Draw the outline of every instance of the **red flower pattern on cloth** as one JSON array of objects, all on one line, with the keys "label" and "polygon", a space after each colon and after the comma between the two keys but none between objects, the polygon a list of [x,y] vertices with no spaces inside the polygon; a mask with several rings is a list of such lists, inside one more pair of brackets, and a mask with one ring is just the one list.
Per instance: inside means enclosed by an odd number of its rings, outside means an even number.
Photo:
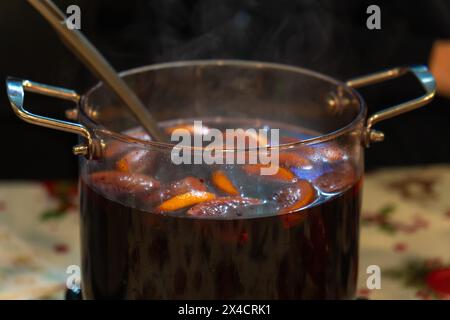
[{"label": "red flower pattern on cloth", "polygon": [[41,214],[41,220],[45,221],[62,217],[73,209],[78,208],[78,188],[76,182],[66,181],[44,181],[43,185],[46,190],[48,195],[51,199],[56,200],[56,206],[49,209],[45,211]]},{"label": "red flower pattern on cloth", "polygon": [[442,298],[450,298],[450,267],[446,267],[448,268],[443,268],[434,270],[430,272],[426,275],[426,282],[429,288]]},{"label": "red flower pattern on cloth", "polygon": [[54,251],[59,254],[64,254],[68,252],[69,250],[69,246],[65,244],[62,243],[58,243],[53,246]]},{"label": "red flower pattern on cloth", "polygon": [[403,242],[399,242],[395,244],[393,249],[394,249],[395,252],[403,252],[407,250],[408,249],[408,245],[405,243]]},{"label": "red flower pattern on cloth", "polygon": [[366,298],[370,298],[369,297],[371,293],[371,290],[370,290],[366,288],[360,288],[359,290],[358,288],[357,295],[359,297]]},{"label": "red flower pattern on cloth", "polygon": [[376,212],[364,212],[362,215],[362,222],[365,226],[374,225],[378,227],[382,231],[386,233],[393,234],[399,232],[408,233],[414,233],[422,229],[428,228],[429,224],[427,220],[420,216],[416,216],[409,222],[400,221],[396,221],[393,219],[393,215],[395,212],[395,205],[389,204],[382,207]]},{"label": "red flower pattern on cloth", "polygon": [[432,258],[430,259],[416,259],[407,261],[406,263],[397,268],[390,269],[385,271],[384,274],[391,278],[401,281],[406,287],[417,288],[416,297],[426,300],[431,299],[450,299],[450,264],[444,264],[440,258]]},{"label": "red flower pattern on cloth", "polygon": [[450,219],[450,208],[445,214],[446,218]]},{"label": "red flower pattern on cloth", "polygon": [[433,176],[429,177],[419,176],[406,176],[406,177],[399,179],[394,180],[387,184],[388,188],[389,188],[395,191],[398,191],[403,198],[408,199],[425,200],[431,198],[436,198],[437,196],[435,189],[436,183],[439,179]]}]

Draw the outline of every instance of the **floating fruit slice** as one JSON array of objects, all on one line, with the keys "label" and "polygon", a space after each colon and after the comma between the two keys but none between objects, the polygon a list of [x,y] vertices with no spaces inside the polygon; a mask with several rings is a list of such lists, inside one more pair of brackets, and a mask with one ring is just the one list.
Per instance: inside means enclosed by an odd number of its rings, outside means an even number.
[{"label": "floating fruit slice", "polygon": [[[253,147],[264,147],[269,145],[269,143],[266,136],[258,133],[260,132],[256,130],[247,130],[241,129],[239,130],[229,131],[225,131],[224,135],[226,144],[230,144],[231,143],[233,147],[237,147],[237,149],[247,149]],[[242,145],[239,145],[239,141]]]},{"label": "floating fruit slice", "polygon": [[220,170],[218,170],[212,173],[212,181],[215,186],[220,190],[228,194],[233,195],[238,195],[239,193],[237,189],[233,184],[224,171]]},{"label": "floating fruit slice", "polygon": [[150,151],[143,149],[133,150],[128,152],[124,155],[119,158],[116,162],[116,169],[123,172],[136,173],[141,173],[145,171],[149,171],[152,167],[155,159],[152,155]]},{"label": "floating fruit slice", "polygon": [[[128,144],[122,141],[116,140],[114,140],[108,143],[107,142],[104,152],[104,156],[108,158],[114,158],[121,155],[122,154],[128,150]],[[142,129],[140,128],[136,128],[138,129],[133,129],[129,131],[124,132],[124,134],[134,138],[146,141],[151,141],[151,137]]]},{"label": "floating fruit slice", "polygon": [[261,170],[261,169],[270,167],[270,165],[258,164],[248,164],[250,165],[245,165],[242,167],[245,172],[250,175],[265,177],[269,179],[271,179],[290,182],[295,180],[296,176],[289,170],[285,168],[281,167],[279,167],[275,174],[271,175],[262,175]]},{"label": "floating fruit slice", "polygon": [[346,156],[346,154],[342,149],[337,146],[333,145],[329,145],[322,148],[319,148],[324,158],[329,162],[335,162],[345,160]]},{"label": "floating fruit slice", "polygon": [[169,135],[171,135],[174,131],[182,129],[187,130],[190,134],[194,134],[194,126],[192,125],[176,125],[178,126],[169,127],[165,129],[165,132]]},{"label": "floating fruit slice", "polygon": [[333,163],[341,161],[346,160],[347,156],[343,149],[334,144],[328,143],[324,145],[310,146],[305,146],[301,147],[300,152],[309,158],[315,161],[320,161],[324,162]]},{"label": "floating fruit slice", "polygon": [[157,207],[159,212],[167,212],[174,211],[194,205],[203,202],[214,199],[215,195],[212,193],[201,191],[189,191],[191,192],[184,193],[173,197],[165,201]]},{"label": "floating fruit slice", "polygon": [[158,202],[159,203],[175,196],[193,191],[207,191],[207,187],[200,179],[190,176],[185,178],[171,183],[163,186],[158,190],[152,193],[148,196],[146,201],[149,202],[154,203]]},{"label": "floating fruit slice", "polygon": [[237,197],[222,197],[198,204],[188,210],[187,214],[193,216],[225,217],[232,217],[241,216],[245,208],[253,205],[257,205],[261,203],[261,200],[253,198]]},{"label": "floating fruit slice", "polygon": [[314,201],[316,196],[316,192],[314,188],[308,181],[304,180],[300,180],[279,191],[273,197],[275,201],[279,204],[281,209],[279,213],[282,214],[296,211],[308,205]]},{"label": "floating fruit slice", "polygon": [[134,173],[133,174],[116,171],[102,171],[100,172],[92,173],[89,178],[92,184],[107,195],[113,195],[120,196],[134,194],[140,196],[147,194],[156,189],[159,188],[160,184],[157,180],[146,175]]},{"label": "floating fruit slice", "polygon": [[308,170],[312,169],[312,165],[310,160],[297,153],[293,152],[283,152],[279,154],[279,164],[284,167],[289,168],[293,167],[302,169],[307,170]]},{"label": "floating fruit slice", "polygon": [[197,126],[185,124],[182,124],[166,128],[165,131],[168,135],[171,135],[174,131],[179,130],[187,130],[190,134],[195,135],[205,135],[208,131],[208,127],[202,126]]},{"label": "floating fruit slice", "polygon": [[314,180],[314,184],[322,191],[328,193],[333,193],[341,191],[348,188],[353,185],[356,181],[356,175],[355,171],[351,165],[347,163],[335,167],[329,172],[323,174]]}]

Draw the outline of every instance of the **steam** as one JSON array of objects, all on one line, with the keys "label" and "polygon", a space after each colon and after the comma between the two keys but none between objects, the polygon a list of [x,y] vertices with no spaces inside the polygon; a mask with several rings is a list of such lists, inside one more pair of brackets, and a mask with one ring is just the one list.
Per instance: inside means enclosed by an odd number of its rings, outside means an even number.
[{"label": "steam", "polygon": [[[136,66],[177,60],[221,58],[269,61],[301,66],[343,79],[393,66],[428,62],[418,60],[414,52],[421,49],[426,54],[425,44],[436,38],[450,37],[450,5],[444,0],[433,0],[412,5],[405,2],[378,1],[382,12],[382,30],[372,31],[366,29],[366,9],[371,1],[296,0],[145,0],[126,3],[110,1],[90,1],[81,6],[84,13],[83,27],[87,33],[119,70],[128,69]],[[427,23],[416,23],[422,20]]]},{"label": "steam", "polygon": [[[158,23],[160,34],[158,38],[163,51],[155,57],[155,61],[167,61],[185,59],[218,58],[232,58],[271,61],[297,65],[302,65],[306,67],[324,62],[324,58],[330,50],[334,18],[326,10],[328,5],[322,2],[312,1],[310,2],[291,0],[284,1],[197,1],[190,11],[174,9],[183,2],[164,2],[169,7],[160,11],[165,12],[180,12],[191,15],[188,24],[175,25],[174,21],[183,21],[184,17],[173,14],[169,16],[161,16]],[[187,36],[180,28],[191,31]]]}]

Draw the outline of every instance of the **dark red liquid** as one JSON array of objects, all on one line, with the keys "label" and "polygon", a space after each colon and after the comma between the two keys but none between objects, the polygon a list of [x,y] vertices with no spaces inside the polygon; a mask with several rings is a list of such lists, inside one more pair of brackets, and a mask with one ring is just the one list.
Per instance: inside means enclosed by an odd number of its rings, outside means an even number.
[{"label": "dark red liquid", "polygon": [[362,183],[357,183],[342,193],[313,206],[294,213],[253,218],[230,220],[191,218],[154,214],[137,210],[107,199],[82,182],[81,187],[83,294],[89,299],[115,298],[124,299],[345,299],[354,297],[357,275],[360,197]]}]

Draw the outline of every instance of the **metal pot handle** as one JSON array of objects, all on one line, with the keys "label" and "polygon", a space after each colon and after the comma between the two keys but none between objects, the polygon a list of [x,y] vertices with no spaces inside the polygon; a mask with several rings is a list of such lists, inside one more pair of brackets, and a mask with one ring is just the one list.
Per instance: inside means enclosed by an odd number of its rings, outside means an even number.
[{"label": "metal pot handle", "polygon": [[25,109],[24,104],[25,91],[36,93],[71,101],[77,104],[80,102],[80,95],[72,90],[38,83],[26,80],[8,77],[6,81],[7,93],[11,106],[16,115],[23,120],[30,123],[45,127],[64,131],[77,134],[87,139],[88,145],[83,144],[73,147],[74,153],[78,155],[84,155],[89,158],[99,154],[101,149],[92,137],[92,135],[86,127],[78,123],[55,119],[33,114]]},{"label": "metal pot handle", "polygon": [[426,66],[412,66],[410,67],[400,67],[352,79],[346,82],[347,86],[354,88],[358,88],[391,79],[399,77],[408,73],[412,73],[420,83],[425,91],[425,94],[417,98],[383,110],[372,115],[367,119],[364,136],[363,137],[365,146],[369,146],[371,142],[379,142],[384,140],[384,133],[376,130],[372,129],[373,125],[381,121],[385,120],[428,104],[433,98],[436,92],[436,84],[434,78]]}]

